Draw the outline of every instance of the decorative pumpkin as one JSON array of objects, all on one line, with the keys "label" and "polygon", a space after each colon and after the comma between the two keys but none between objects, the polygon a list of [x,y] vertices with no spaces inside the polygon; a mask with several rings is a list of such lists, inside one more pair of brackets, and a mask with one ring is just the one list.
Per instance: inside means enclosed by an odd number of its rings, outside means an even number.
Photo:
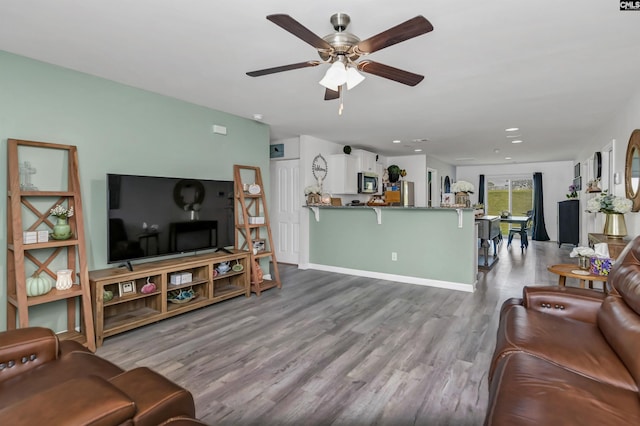
[{"label": "decorative pumpkin", "polygon": [[252,268],[254,269],[257,280],[257,283],[253,278],[253,273],[252,275],[251,284],[255,285],[260,284],[264,281],[263,276],[264,274],[262,269],[257,259],[253,259],[253,266]]},{"label": "decorative pumpkin", "polygon": [[26,288],[27,296],[38,296],[43,295],[47,293],[52,289],[52,282],[45,277],[40,277],[39,274],[34,274],[34,275],[26,279]]},{"label": "decorative pumpkin", "polygon": [[144,294],[148,294],[152,293],[156,291],[156,286],[155,284],[151,282],[147,282],[146,284],[142,286],[141,291]]},{"label": "decorative pumpkin", "polygon": [[114,297],[114,295],[113,291],[108,290],[104,290],[103,293],[103,302],[107,302],[111,301]]}]

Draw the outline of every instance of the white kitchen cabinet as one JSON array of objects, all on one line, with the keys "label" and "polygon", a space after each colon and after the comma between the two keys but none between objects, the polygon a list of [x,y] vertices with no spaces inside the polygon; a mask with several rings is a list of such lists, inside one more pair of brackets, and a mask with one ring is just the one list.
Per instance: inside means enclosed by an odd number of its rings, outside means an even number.
[{"label": "white kitchen cabinet", "polygon": [[376,173],[376,154],[371,152],[359,149],[355,149],[357,150],[353,150],[351,155],[354,155],[358,160],[358,172],[369,172]]},{"label": "white kitchen cabinet", "polygon": [[357,184],[358,160],[356,156],[344,154],[334,154],[328,156],[328,167],[326,182],[324,186],[324,191],[333,194],[357,194]]}]

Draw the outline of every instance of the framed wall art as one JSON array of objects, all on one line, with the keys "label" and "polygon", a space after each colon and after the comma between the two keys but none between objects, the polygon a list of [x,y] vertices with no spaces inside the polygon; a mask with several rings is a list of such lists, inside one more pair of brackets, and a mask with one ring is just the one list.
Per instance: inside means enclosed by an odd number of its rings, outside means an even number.
[{"label": "framed wall art", "polygon": [[582,188],[581,184],[582,180],[579,176],[573,179],[573,184],[575,188],[575,190],[579,192]]}]

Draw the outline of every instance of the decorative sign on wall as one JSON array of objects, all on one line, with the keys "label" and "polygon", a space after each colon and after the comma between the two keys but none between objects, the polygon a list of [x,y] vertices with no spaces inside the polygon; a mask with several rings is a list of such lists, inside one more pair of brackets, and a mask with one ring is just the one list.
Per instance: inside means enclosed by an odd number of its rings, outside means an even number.
[{"label": "decorative sign on wall", "polygon": [[312,165],[312,169],[313,175],[316,179],[318,183],[318,186],[322,186],[322,183],[326,177],[327,173],[327,162],[324,157],[319,153],[313,160]]},{"label": "decorative sign on wall", "polygon": [[270,158],[280,158],[284,157],[284,144],[272,144],[274,145],[270,145]]}]

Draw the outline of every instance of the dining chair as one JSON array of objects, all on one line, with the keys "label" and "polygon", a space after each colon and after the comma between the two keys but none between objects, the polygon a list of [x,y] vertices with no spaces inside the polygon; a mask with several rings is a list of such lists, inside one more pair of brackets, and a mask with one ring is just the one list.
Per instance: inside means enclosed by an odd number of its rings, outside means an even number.
[{"label": "dining chair", "polygon": [[526,214],[529,218],[526,223],[518,227],[511,228],[509,232],[507,247],[508,248],[511,246],[514,235],[520,235],[521,243],[521,250],[524,250],[524,248],[528,248],[528,232],[531,227],[533,216],[533,210],[529,210]]}]

